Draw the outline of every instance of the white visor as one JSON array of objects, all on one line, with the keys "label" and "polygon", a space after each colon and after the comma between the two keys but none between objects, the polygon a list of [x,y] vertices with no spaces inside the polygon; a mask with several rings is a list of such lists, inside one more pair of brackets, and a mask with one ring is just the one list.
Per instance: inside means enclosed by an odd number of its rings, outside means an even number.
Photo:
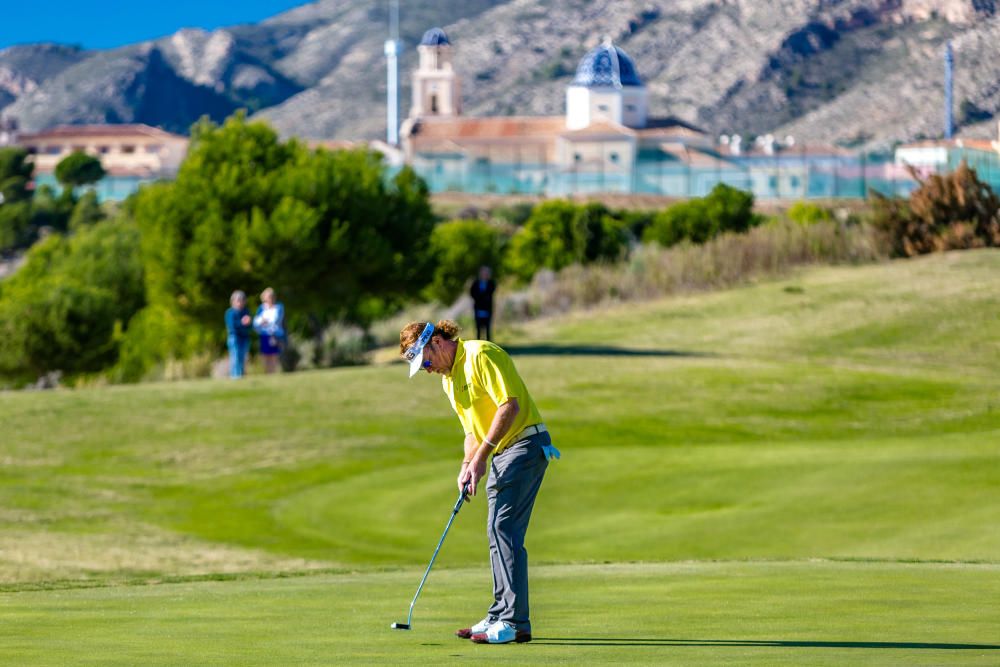
[{"label": "white visor", "polygon": [[423,349],[430,340],[433,334],[435,328],[432,323],[427,323],[419,338],[404,354],[404,358],[409,364],[409,377],[411,377],[419,371],[423,366]]}]

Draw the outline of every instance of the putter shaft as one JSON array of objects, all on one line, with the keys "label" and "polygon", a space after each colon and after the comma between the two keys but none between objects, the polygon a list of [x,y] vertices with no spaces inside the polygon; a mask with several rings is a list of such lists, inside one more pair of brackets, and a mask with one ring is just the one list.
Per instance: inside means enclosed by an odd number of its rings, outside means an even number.
[{"label": "putter shaft", "polygon": [[442,535],[433,554],[429,564],[419,584],[416,592],[410,605],[406,624],[398,623],[393,623],[391,627],[394,629],[410,629],[413,611],[416,602],[428,577],[437,556],[448,532],[463,503],[467,499],[470,489],[468,484],[460,494],[453,509]]}]

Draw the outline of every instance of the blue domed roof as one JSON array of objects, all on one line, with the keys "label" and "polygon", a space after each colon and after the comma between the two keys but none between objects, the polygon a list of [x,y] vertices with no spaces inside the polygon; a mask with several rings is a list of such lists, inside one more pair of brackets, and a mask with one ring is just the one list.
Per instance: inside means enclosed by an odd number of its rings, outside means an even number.
[{"label": "blue domed roof", "polygon": [[631,59],[623,50],[608,41],[592,50],[580,61],[572,85],[586,87],[605,87],[644,86]]},{"label": "blue domed roof", "polygon": [[446,33],[440,28],[436,27],[430,29],[425,32],[419,45],[435,46],[450,45],[450,41]]}]

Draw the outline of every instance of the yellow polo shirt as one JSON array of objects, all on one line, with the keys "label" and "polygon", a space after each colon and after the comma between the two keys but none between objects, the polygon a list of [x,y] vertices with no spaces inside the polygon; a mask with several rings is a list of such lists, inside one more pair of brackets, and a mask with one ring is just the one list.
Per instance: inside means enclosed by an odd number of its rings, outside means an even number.
[{"label": "yellow polo shirt", "polygon": [[507,434],[498,443],[494,453],[499,453],[512,443],[515,436],[525,428],[542,422],[540,414],[512,360],[506,352],[492,342],[477,340],[467,341],[458,338],[454,363],[450,374],[443,377],[442,382],[443,388],[459,418],[466,434],[472,433],[480,443],[486,436],[499,406],[514,398],[518,400],[519,412]]}]

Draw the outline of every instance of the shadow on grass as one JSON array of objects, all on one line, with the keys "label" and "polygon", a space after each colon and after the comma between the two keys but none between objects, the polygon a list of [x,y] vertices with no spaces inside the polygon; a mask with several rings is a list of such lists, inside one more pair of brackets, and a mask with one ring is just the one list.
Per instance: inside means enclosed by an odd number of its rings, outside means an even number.
[{"label": "shadow on grass", "polygon": [[755,647],[816,648],[900,649],[959,650],[1000,650],[1000,645],[909,642],[816,641],[800,640],[733,640],[711,639],[668,639],[646,638],[604,638],[600,637],[584,638],[536,637],[531,643],[537,645],[547,645],[609,646],[620,647],[634,646],[641,647],[659,646],[667,647]]},{"label": "shadow on grass", "polygon": [[597,345],[566,345],[538,344],[540,345],[516,346],[504,346],[505,350],[513,356],[534,356],[553,355],[580,356],[617,356],[640,357],[708,357],[713,355],[697,352],[686,351],[625,348]]}]

